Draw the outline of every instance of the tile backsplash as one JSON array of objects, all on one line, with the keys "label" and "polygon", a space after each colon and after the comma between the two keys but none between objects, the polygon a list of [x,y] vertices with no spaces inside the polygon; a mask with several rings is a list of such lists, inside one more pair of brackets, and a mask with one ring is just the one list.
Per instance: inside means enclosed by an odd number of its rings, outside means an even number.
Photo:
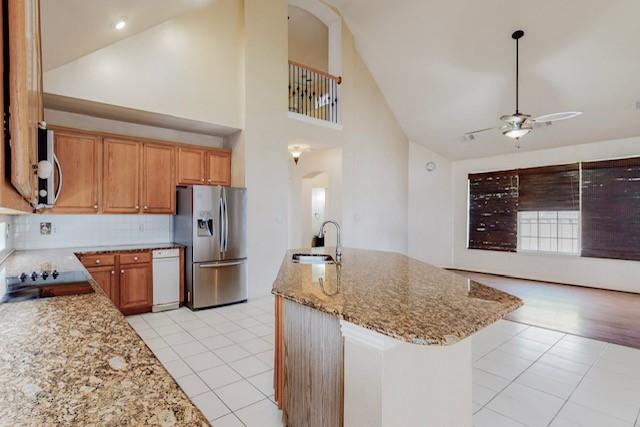
[{"label": "tile backsplash", "polygon": [[13,237],[13,226],[15,217],[10,215],[0,215],[0,260],[10,253],[14,246]]},{"label": "tile backsplash", "polygon": [[[52,248],[140,244],[172,242],[172,215],[21,215],[13,218],[13,228],[12,239],[14,248],[18,250]],[[51,234],[41,234],[41,223],[51,223]]]}]

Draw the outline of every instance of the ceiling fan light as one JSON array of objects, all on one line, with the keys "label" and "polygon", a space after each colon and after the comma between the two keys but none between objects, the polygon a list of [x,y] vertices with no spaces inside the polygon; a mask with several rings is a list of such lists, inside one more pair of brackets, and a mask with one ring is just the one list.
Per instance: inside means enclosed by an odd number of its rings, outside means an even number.
[{"label": "ceiling fan light", "polygon": [[512,139],[519,139],[525,136],[533,129],[533,124],[529,121],[522,122],[517,122],[506,125],[501,128],[501,131],[503,135]]},{"label": "ceiling fan light", "polygon": [[512,129],[503,130],[503,135],[512,139],[519,139],[524,136],[528,134],[531,130],[532,129],[516,129],[510,128]]}]

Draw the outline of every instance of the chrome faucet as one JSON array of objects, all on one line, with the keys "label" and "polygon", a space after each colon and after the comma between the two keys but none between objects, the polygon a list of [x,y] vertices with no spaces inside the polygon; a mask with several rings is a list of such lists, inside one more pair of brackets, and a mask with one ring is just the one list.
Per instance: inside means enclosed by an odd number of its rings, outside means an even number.
[{"label": "chrome faucet", "polygon": [[341,233],[339,224],[336,221],[330,220],[323,222],[320,228],[319,237],[324,238],[325,233],[324,229],[327,224],[333,224],[336,228],[337,235],[336,250],[336,263],[340,263],[342,259]]}]

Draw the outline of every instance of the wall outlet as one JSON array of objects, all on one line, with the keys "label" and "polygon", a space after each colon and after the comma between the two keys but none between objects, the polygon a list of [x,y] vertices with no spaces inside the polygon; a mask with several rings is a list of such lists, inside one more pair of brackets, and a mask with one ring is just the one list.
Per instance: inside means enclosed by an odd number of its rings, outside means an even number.
[{"label": "wall outlet", "polygon": [[40,225],[40,234],[43,235],[50,235],[52,231],[52,223],[50,222],[41,222]]}]

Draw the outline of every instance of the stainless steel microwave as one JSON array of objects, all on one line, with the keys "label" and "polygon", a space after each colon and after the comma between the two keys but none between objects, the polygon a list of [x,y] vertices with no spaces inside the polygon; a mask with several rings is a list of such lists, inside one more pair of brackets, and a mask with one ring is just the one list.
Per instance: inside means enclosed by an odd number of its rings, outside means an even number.
[{"label": "stainless steel microwave", "polygon": [[[38,179],[38,188],[36,209],[50,208],[54,206],[60,194],[62,186],[62,171],[58,160],[54,151],[54,131],[47,129],[46,123],[41,122],[38,129],[37,153],[38,159],[37,171]],[[54,176],[57,176],[57,183]]]}]

